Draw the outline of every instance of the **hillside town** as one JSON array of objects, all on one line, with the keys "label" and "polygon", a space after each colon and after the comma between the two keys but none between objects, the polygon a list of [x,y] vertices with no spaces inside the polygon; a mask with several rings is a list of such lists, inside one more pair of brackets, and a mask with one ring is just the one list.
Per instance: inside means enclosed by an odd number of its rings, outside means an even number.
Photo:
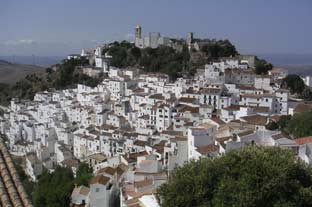
[{"label": "hillside town", "polygon": [[[168,181],[170,174],[177,168],[192,160],[198,160],[204,157],[218,157],[234,149],[238,149],[248,145],[271,146],[290,149],[301,159],[309,165],[312,161],[312,137],[304,137],[295,139],[277,129],[271,130],[267,128],[268,124],[278,121],[282,115],[292,115],[312,109],[312,105],[305,103],[290,94],[289,90],[281,88],[281,80],[287,76],[287,72],[275,67],[265,75],[256,75],[255,70],[255,56],[245,55],[221,58],[217,61],[207,62],[203,68],[198,68],[194,77],[180,77],[173,81],[165,73],[147,73],[136,67],[126,68],[112,67],[110,63],[111,55],[102,51],[109,45],[102,45],[90,50],[82,50],[80,55],[68,55],[67,60],[85,58],[94,63],[87,66],[79,66],[79,70],[91,77],[103,76],[103,81],[95,87],[78,84],[76,88],[60,90],[44,91],[35,94],[33,100],[12,99],[0,120],[0,132],[6,139],[6,145],[13,156],[25,158],[25,171],[32,181],[36,182],[39,175],[46,169],[52,173],[57,166],[69,167],[75,174],[79,164],[83,162],[93,169],[93,175],[88,186],[75,186],[71,196],[71,207],[105,207],[114,206],[114,202],[119,201],[121,207],[160,207],[156,194],[157,187]],[[135,45],[139,48],[151,47],[156,48],[162,44],[178,49],[178,44],[169,38],[161,37],[159,33],[152,33],[147,37],[142,36],[139,24],[135,29]],[[193,33],[189,33],[186,42],[189,50],[199,48],[202,43],[193,38]],[[308,76],[305,81],[309,86],[311,82]]]}]

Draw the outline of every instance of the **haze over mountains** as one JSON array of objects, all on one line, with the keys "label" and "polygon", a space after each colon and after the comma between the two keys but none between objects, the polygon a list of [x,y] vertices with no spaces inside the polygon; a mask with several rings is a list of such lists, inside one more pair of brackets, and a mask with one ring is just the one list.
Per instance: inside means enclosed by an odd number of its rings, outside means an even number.
[{"label": "haze over mountains", "polygon": [[49,66],[60,62],[60,61],[65,58],[61,56],[0,56],[0,60],[4,60],[9,62],[12,63],[23,64],[32,65],[36,65],[44,67],[48,67]]},{"label": "haze over mountains", "polygon": [[258,54],[258,56],[265,59],[269,62],[271,62],[274,66],[279,67],[286,69],[289,73],[290,74],[295,74],[304,76],[308,75],[312,75],[312,55],[304,54]]},{"label": "haze over mountains", "polygon": [[7,61],[3,60],[0,60],[0,83],[4,83],[9,84],[11,85],[28,75],[37,72],[41,73],[45,72],[44,67],[37,66],[35,65],[19,64],[11,63]]}]

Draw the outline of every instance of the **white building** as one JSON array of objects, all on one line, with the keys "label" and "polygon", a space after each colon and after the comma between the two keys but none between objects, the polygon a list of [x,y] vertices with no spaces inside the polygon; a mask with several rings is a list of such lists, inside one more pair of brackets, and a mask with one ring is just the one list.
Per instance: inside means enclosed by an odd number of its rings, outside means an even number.
[{"label": "white building", "polygon": [[216,127],[215,125],[207,124],[202,124],[197,127],[193,127],[188,129],[188,159],[190,160],[194,159],[196,160],[202,155],[197,151],[202,147],[204,147],[209,145],[214,144],[215,139]]}]

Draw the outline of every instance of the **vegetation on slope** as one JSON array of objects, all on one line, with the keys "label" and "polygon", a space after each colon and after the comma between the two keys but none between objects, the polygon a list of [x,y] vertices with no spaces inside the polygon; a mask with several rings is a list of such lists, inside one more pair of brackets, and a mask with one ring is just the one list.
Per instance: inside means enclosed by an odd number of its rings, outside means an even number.
[{"label": "vegetation on slope", "polygon": [[204,54],[204,59],[196,59],[195,61],[191,61],[191,57],[196,50],[189,52],[186,44],[182,46],[181,50],[176,50],[171,47],[165,46],[161,46],[155,49],[151,48],[138,49],[135,45],[125,41],[121,42],[115,42],[111,44],[109,48],[104,49],[103,53],[108,52],[112,57],[111,65],[117,67],[129,67],[136,66],[141,68],[147,72],[162,72],[168,74],[173,80],[184,75],[190,75],[194,74],[194,70],[198,67],[202,66],[208,61],[215,60],[221,57],[228,57],[238,55],[234,45],[233,45],[227,40],[221,40],[217,41],[211,41],[203,46],[200,52]]},{"label": "vegetation on slope", "polygon": [[69,206],[70,202],[70,195],[74,187],[73,180],[73,175],[71,169],[61,167],[57,167],[53,173],[50,173],[46,170],[40,175],[38,181],[35,185],[33,195],[32,193],[33,203],[35,207],[58,207]]},{"label": "vegetation on slope", "polygon": [[67,168],[58,166],[53,173],[49,173],[46,169],[38,178],[38,182],[35,184],[33,193],[32,194],[32,199],[35,207],[58,207],[69,206],[70,202],[70,197],[75,184],[89,186],[88,182],[92,176],[92,169],[90,169],[86,163],[80,163],[77,170],[76,174],[76,178],[74,178],[71,168]]},{"label": "vegetation on slope", "polygon": [[291,151],[285,150],[278,148],[267,148],[250,146],[239,150],[231,151],[223,156],[214,159],[204,158],[196,162],[192,161],[177,169],[173,174],[168,183],[162,185],[158,190],[158,197],[163,207],[173,207],[177,206],[184,207],[193,206],[191,207],[208,206],[214,207],[221,206],[252,206],[256,207],[289,206],[312,206],[312,169],[300,161],[297,160]]},{"label": "vegetation on slope", "polygon": [[28,75],[24,78],[18,81],[13,85],[11,86],[7,84],[0,84],[0,105],[8,105],[10,100],[15,97],[22,99],[32,99],[36,93],[53,88],[58,89],[63,89],[73,87],[76,85],[74,84],[82,83],[89,86],[96,86],[101,81],[100,77],[99,79],[92,78],[82,73],[77,67],[83,65],[87,64],[87,60],[84,59],[80,60],[76,60],[73,59],[69,60],[64,60],[60,65],[59,69],[56,72],[49,68],[46,69],[45,73],[35,73]]},{"label": "vegetation on slope", "polygon": [[[206,40],[202,46],[200,51],[188,50],[187,45],[183,45],[179,49],[166,46],[161,46],[155,49],[151,48],[138,49],[134,44],[124,41],[111,43],[109,48],[105,48],[103,52],[107,52],[112,56],[111,65],[122,68],[125,67],[138,67],[147,72],[160,72],[168,74],[172,80],[185,75],[194,75],[197,68],[201,68],[205,64],[210,61],[216,60],[222,57],[229,57],[239,55],[234,46],[229,40]],[[0,83],[0,105],[8,105],[9,101],[14,97],[22,99],[32,99],[35,93],[53,88],[58,89],[62,89],[72,87],[79,82],[91,86],[96,86],[101,80],[101,78],[95,79],[84,74],[79,70],[77,66],[88,65],[88,59],[83,58],[79,60],[75,59],[65,60],[59,65],[59,70],[55,71],[48,67],[44,73],[34,73],[29,75],[12,85]],[[272,69],[272,65],[268,63],[264,60],[256,59],[256,73],[263,74]]]},{"label": "vegetation on slope", "polygon": [[282,83],[282,87],[287,88],[289,89],[292,94],[301,94],[303,91],[305,87],[305,84],[303,80],[298,75],[290,74],[292,75],[288,75],[283,79]]},{"label": "vegetation on slope", "polygon": [[31,74],[36,73],[41,74],[39,73],[44,73],[44,68],[39,66],[33,65],[20,64],[10,63],[6,61],[0,60],[0,83],[9,84],[7,85],[12,85],[16,83],[19,80],[26,77],[26,76]]},{"label": "vegetation on slope", "polygon": [[280,120],[278,122],[279,128],[284,132],[290,134],[292,134],[295,138],[307,136],[311,136],[312,134],[312,111],[308,111],[308,112],[294,114],[294,116],[282,116]]},{"label": "vegetation on slope", "polygon": [[256,74],[267,74],[269,70],[272,70],[273,66],[272,64],[267,62],[266,60],[262,59],[260,59],[256,57],[255,64],[255,70]]},{"label": "vegetation on slope", "polygon": [[266,128],[270,130],[280,130],[284,133],[288,134],[293,135],[294,138],[309,136],[312,136],[312,111],[306,111],[308,112],[294,114],[294,116],[289,115],[285,115],[281,116],[279,120],[277,122],[273,122],[273,121],[266,125]]},{"label": "vegetation on slope", "polygon": [[89,186],[89,182],[92,177],[92,172],[93,172],[92,168],[89,167],[87,163],[80,163],[77,170],[76,175],[75,181],[74,181],[78,186],[83,185],[88,187]]},{"label": "vegetation on slope", "polygon": [[304,99],[306,101],[312,101],[312,91],[310,87],[306,86],[304,82],[300,76],[294,74],[290,74],[285,77],[282,82],[282,87],[290,90],[291,94],[295,94],[299,97],[298,98]]}]

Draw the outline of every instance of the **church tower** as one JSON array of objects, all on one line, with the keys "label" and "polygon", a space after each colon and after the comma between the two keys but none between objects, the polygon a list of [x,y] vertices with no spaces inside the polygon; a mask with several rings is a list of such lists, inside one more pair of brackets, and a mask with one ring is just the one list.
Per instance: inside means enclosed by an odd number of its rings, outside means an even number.
[{"label": "church tower", "polygon": [[187,43],[189,46],[192,42],[193,44],[193,32],[189,32],[187,35]]},{"label": "church tower", "polygon": [[137,25],[135,28],[135,39],[141,39],[142,38],[141,34],[142,36],[142,29],[140,25]]}]

